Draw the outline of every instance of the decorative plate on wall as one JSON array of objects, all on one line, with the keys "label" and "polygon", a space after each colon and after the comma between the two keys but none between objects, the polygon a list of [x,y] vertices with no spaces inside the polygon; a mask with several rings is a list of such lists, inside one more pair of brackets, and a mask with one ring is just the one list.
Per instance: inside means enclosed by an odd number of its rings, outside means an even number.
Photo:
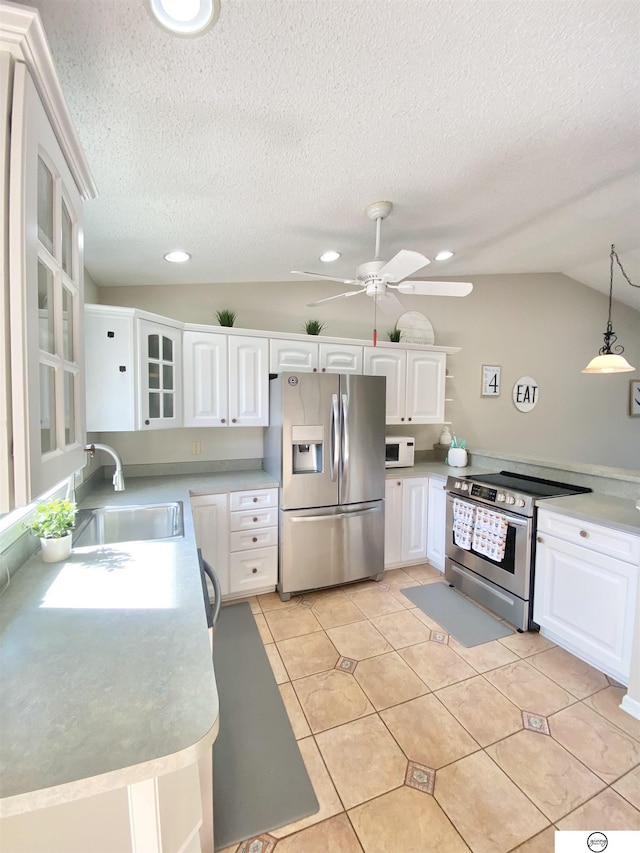
[{"label": "decorative plate on wall", "polygon": [[432,324],[424,314],[416,311],[410,311],[402,314],[396,323],[396,328],[402,331],[401,342],[430,345],[434,345],[434,332]]}]

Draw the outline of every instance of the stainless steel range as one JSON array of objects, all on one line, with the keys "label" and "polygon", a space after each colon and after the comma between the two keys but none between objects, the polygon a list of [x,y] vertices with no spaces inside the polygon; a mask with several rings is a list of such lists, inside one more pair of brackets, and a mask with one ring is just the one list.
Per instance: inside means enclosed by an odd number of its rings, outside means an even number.
[{"label": "stainless steel range", "polygon": [[450,584],[523,631],[532,627],[533,588],[535,547],[536,500],[589,492],[589,488],[502,471],[498,473],[466,477],[450,476],[447,481],[447,526],[445,576]]}]

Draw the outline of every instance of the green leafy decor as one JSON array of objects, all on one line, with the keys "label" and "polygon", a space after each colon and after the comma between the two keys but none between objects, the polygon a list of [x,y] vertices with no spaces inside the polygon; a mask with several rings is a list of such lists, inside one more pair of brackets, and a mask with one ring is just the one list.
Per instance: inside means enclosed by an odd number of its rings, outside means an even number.
[{"label": "green leafy decor", "polygon": [[318,320],[307,320],[304,325],[305,332],[310,335],[320,335],[325,326],[325,324]]},{"label": "green leafy decor", "polygon": [[401,330],[396,327],[394,329],[388,332],[388,338],[390,342],[400,342],[402,334],[402,330]]},{"label": "green leafy decor", "polygon": [[24,527],[36,536],[42,539],[58,539],[63,537],[75,527],[75,520],[77,512],[77,505],[65,499],[58,498],[47,501],[38,505],[30,521],[24,523]]},{"label": "green leafy decor", "polygon": [[233,327],[235,322],[236,316],[236,312],[231,310],[226,309],[222,309],[217,311],[215,316],[220,326]]}]

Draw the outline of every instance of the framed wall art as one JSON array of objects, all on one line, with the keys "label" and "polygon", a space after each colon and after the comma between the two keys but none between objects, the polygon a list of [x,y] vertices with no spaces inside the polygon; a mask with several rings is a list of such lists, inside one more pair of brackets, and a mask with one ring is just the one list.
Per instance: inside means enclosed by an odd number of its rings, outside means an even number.
[{"label": "framed wall art", "polygon": [[495,397],[499,396],[500,392],[500,387],[501,367],[496,365],[482,365],[482,384],[481,395]]},{"label": "framed wall art", "polygon": [[631,416],[640,417],[640,380],[631,380],[629,386],[629,415]]}]

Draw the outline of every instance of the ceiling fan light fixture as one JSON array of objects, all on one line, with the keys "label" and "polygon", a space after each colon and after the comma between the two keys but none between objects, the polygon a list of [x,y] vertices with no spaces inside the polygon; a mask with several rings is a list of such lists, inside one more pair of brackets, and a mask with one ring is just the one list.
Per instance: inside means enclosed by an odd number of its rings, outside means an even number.
[{"label": "ceiling fan light fixture", "polygon": [[185,263],[191,259],[191,254],[183,250],[174,250],[167,253],[163,256],[165,261],[172,263]]},{"label": "ceiling fan light fixture", "polygon": [[319,260],[326,263],[334,262],[341,257],[341,253],[335,250],[327,250],[320,255]]},{"label": "ceiling fan light fixture", "polygon": [[442,261],[447,260],[454,256],[454,253],[448,250],[441,250],[435,257],[435,261]]},{"label": "ceiling fan light fixture", "polygon": [[201,34],[212,27],[218,18],[220,10],[220,0],[146,0],[146,5],[154,20],[162,27],[175,35],[184,36],[196,36]]}]

